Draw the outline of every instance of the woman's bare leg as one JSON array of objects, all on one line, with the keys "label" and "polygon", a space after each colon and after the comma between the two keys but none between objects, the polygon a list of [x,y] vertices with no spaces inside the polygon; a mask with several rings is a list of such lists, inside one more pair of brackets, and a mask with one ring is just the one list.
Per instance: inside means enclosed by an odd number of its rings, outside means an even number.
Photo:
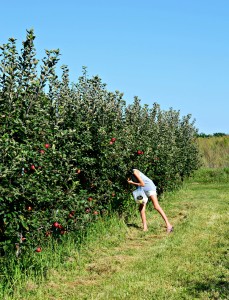
[{"label": "woman's bare leg", "polygon": [[160,214],[164,220],[166,224],[167,230],[167,232],[171,232],[171,231],[173,227],[170,222],[169,222],[167,217],[162,208],[160,207],[157,196],[155,195],[151,195],[150,197],[154,206],[154,207]]},{"label": "woman's bare leg", "polygon": [[139,207],[139,211],[141,216],[143,227],[143,231],[147,231],[148,230],[147,226],[146,217],[145,208],[146,210],[146,204],[140,204]]}]

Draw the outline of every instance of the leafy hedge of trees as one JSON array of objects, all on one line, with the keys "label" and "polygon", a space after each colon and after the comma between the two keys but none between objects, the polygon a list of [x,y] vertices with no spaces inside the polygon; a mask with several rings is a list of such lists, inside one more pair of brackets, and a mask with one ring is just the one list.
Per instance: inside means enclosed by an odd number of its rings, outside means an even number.
[{"label": "leafy hedge of trees", "polygon": [[149,175],[156,183],[159,193],[179,187],[185,177],[190,176],[199,166],[198,146],[195,141],[197,131],[190,115],[181,117],[179,113],[171,108],[167,111],[161,110],[159,104],[154,103],[151,108],[147,105],[142,106],[139,98],[135,97],[132,104],[127,105],[123,99],[123,94],[118,91],[110,92],[98,76],[89,78],[85,67],[77,83],[70,83],[68,66],[62,66],[62,75],[58,77],[56,69],[60,54],[58,50],[46,50],[46,55],[40,62],[37,58],[34,43],[35,36],[33,30],[27,30],[26,40],[22,44],[22,49],[18,52],[15,38],[10,38],[7,43],[1,46],[0,61],[0,171],[0,244],[3,253],[19,244],[21,249],[36,249],[37,245],[42,245],[50,235],[56,236],[81,230],[100,215],[106,214],[108,210],[115,209],[122,212],[130,194],[130,188],[126,183],[126,172],[132,166],[136,166]]}]

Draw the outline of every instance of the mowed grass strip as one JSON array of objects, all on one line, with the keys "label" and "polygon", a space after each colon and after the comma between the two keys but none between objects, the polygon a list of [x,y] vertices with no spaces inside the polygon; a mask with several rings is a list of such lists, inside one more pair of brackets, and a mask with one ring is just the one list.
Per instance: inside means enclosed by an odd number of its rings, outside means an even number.
[{"label": "mowed grass strip", "polygon": [[47,281],[38,285],[32,282],[28,281],[22,293],[16,293],[14,299],[47,299],[53,300],[72,299],[129,299],[133,300],[146,299],[192,299],[229,299],[229,293],[228,284],[229,280],[228,265],[228,203],[229,187],[228,183],[220,184],[200,184],[194,181],[188,183],[179,192],[168,194],[161,200],[161,204],[175,228],[174,232],[169,235],[165,232],[165,228],[161,218],[152,208],[151,202],[148,205],[147,216],[150,230],[146,233],[141,231],[141,224],[139,216],[135,214],[128,224],[115,218],[111,220],[109,225],[100,223],[92,229],[84,246],[81,250],[73,253],[59,269],[50,270]]}]

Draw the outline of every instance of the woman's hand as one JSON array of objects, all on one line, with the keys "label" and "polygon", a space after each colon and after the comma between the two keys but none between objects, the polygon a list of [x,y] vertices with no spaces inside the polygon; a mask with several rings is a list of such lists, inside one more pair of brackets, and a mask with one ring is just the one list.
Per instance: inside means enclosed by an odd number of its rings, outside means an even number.
[{"label": "woman's hand", "polygon": [[130,184],[137,186],[141,186],[141,183],[138,183],[133,181],[128,178],[127,182]]},{"label": "woman's hand", "polygon": [[127,181],[129,184],[134,184],[134,182],[128,178]]}]

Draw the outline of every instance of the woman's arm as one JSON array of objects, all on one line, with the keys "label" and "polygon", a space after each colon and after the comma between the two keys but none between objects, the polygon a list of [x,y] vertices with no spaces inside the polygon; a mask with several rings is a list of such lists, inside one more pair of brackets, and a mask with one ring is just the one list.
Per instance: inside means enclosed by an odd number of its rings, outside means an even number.
[{"label": "woman's arm", "polygon": [[144,182],[140,176],[139,171],[135,169],[134,170],[133,172],[136,178],[137,178],[139,182],[135,182],[129,179],[127,180],[129,184],[132,184],[138,186],[143,186],[141,187],[145,186]]}]

